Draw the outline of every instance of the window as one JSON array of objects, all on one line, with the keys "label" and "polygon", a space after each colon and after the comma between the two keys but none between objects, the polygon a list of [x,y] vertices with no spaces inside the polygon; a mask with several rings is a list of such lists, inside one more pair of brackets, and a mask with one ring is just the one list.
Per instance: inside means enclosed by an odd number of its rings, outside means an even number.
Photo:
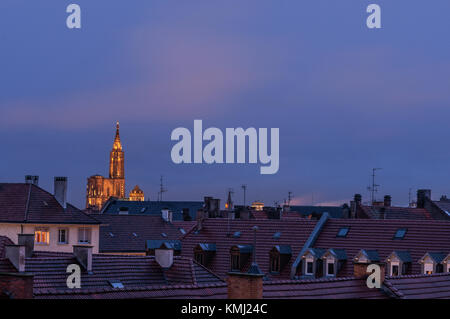
[{"label": "window", "polygon": [[312,260],[308,260],[307,262],[306,260],[306,269],[305,274],[307,275],[311,275],[315,272],[313,270],[314,262]]},{"label": "window", "polygon": [[403,239],[406,234],[407,230],[408,229],[403,228],[402,229],[398,229],[395,234],[394,237],[394,239]]},{"label": "window", "polygon": [[436,273],[441,273],[445,272],[442,270],[444,269],[442,263],[441,265],[440,263],[436,265]]},{"label": "window", "polygon": [[78,235],[78,242],[81,244],[90,244],[91,242],[91,229],[89,228],[79,228]]},{"label": "window", "polygon": [[327,275],[330,275],[331,276],[335,274],[335,269],[334,265],[335,266],[334,262],[327,262]]},{"label": "window", "polygon": [[202,265],[204,265],[204,253],[195,253],[195,258],[196,262],[197,262]]},{"label": "window", "polygon": [[273,235],[273,239],[280,239],[281,235],[281,232],[277,232]]},{"label": "window", "polygon": [[345,228],[341,228],[337,234],[336,237],[346,237],[349,231],[349,228],[347,227],[343,227]]},{"label": "window", "polygon": [[231,270],[234,271],[240,271],[240,255],[235,253],[231,255]]},{"label": "window", "polygon": [[270,256],[270,272],[273,273],[279,273],[280,271],[280,254],[278,254],[272,253]]},{"label": "window", "polygon": [[66,229],[59,229],[58,232],[58,243],[61,244],[68,244],[68,230]]},{"label": "window", "polygon": [[433,263],[425,263],[424,266],[424,274],[430,275],[433,274]]},{"label": "window", "polygon": [[40,229],[36,229],[35,232],[35,241],[37,244],[48,245],[49,243],[49,230],[46,228],[42,228]]},{"label": "window", "polygon": [[398,276],[399,274],[399,265],[392,265],[391,268],[391,275],[394,276]]}]

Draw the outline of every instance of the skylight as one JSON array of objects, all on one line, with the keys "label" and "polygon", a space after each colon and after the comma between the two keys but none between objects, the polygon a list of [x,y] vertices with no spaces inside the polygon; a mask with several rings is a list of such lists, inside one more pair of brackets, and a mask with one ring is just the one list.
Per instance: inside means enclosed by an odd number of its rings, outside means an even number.
[{"label": "skylight", "polygon": [[118,289],[123,289],[124,287],[123,282],[122,284],[119,280],[115,280],[113,281],[109,281],[110,284],[113,288]]},{"label": "skylight", "polygon": [[238,238],[241,237],[241,232],[240,231],[236,231],[233,235],[234,238]]},{"label": "skylight", "polygon": [[161,236],[165,238],[167,237],[167,234],[165,233],[161,233]]},{"label": "skylight", "polygon": [[135,233],[133,233],[131,234],[135,237],[137,237],[139,236]]},{"label": "skylight", "polygon": [[342,229],[341,227],[336,236],[337,237],[346,237],[349,231],[349,228],[347,227],[343,227]]},{"label": "skylight", "polygon": [[274,239],[280,239],[281,235],[281,232],[276,232],[273,236]]},{"label": "skylight", "polygon": [[179,230],[182,234],[186,234],[186,232],[183,228],[179,228]]},{"label": "skylight", "polygon": [[111,232],[109,232],[110,237],[114,237],[114,234]]},{"label": "skylight", "polygon": [[402,228],[397,230],[394,236],[394,239],[403,239],[406,234],[407,230],[408,229]]},{"label": "skylight", "polygon": [[144,213],[145,212],[147,208],[145,207],[144,207],[139,211],[142,213]]}]

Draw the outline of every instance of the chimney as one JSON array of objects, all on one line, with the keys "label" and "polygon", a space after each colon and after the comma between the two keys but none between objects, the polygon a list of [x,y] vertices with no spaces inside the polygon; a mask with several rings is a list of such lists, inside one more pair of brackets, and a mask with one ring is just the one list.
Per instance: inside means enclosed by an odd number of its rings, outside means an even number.
[{"label": "chimney", "polygon": [[173,265],[173,261],[174,251],[172,248],[168,248],[164,243],[159,249],[155,249],[155,259],[162,269],[168,269]]},{"label": "chimney", "polygon": [[[354,277],[360,279],[366,279],[370,274],[371,273],[367,272],[367,267],[371,264],[367,263],[354,263]],[[381,275],[380,273],[381,284],[384,282],[385,278],[385,264],[381,263],[375,263],[380,267]]]},{"label": "chimney", "polygon": [[427,189],[419,189],[417,192],[417,208],[424,208],[427,197],[429,199],[431,199],[431,190]]},{"label": "chimney", "polygon": [[25,272],[25,246],[19,245],[8,245],[6,246],[5,247],[5,256],[10,262],[17,270],[19,272]]},{"label": "chimney", "polygon": [[27,175],[25,177],[25,183],[28,184],[32,184],[36,186],[40,185],[39,184],[39,176]]},{"label": "chimney", "polygon": [[385,195],[384,198],[384,206],[386,207],[390,207],[392,203],[392,200],[390,195]]},{"label": "chimney", "polygon": [[205,215],[208,213],[203,209],[199,209],[197,212],[196,216],[197,226],[197,230],[200,231],[202,229],[203,225],[203,220],[205,219]]},{"label": "chimney", "polygon": [[65,210],[67,207],[67,177],[55,177],[54,180],[54,195],[56,199]]},{"label": "chimney", "polygon": [[173,220],[173,215],[172,211],[168,210],[170,209],[165,208],[163,209],[162,210],[162,217],[164,221],[171,223]]},{"label": "chimney", "polygon": [[354,200],[357,206],[360,206],[362,201],[362,196],[359,194],[355,194],[354,196]]},{"label": "chimney", "polygon": [[18,244],[22,246],[25,246],[25,257],[27,258],[31,258],[33,255],[34,249],[35,235],[33,234],[18,234]]},{"label": "chimney", "polygon": [[227,278],[227,289],[228,299],[262,299],[263,295],[263,274],[240,273],[230,272]]},{"label": "chimney", "polygon": [[92,273],[93,247],[94,246],[74,245],[73,248],[73,253],[78,262],[88,273]]}]

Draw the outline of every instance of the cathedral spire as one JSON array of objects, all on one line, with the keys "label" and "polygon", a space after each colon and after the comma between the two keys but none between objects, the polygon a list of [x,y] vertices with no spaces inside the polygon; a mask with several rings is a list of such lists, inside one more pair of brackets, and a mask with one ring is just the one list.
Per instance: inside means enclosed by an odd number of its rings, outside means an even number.
[{"label": "cathedral spire", "polygon": [[118,120],[116,123],[116,134],[113,146],[113,150],[117,150],[121,151],[122,150],[122,146],[121,144],[119,131],[120,125]]}]

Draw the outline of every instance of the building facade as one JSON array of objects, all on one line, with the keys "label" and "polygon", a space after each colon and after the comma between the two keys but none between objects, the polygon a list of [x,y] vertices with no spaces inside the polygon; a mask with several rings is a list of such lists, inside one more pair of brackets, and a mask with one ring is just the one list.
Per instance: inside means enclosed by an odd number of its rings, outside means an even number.
[{"label": "building facade", "polygon": [[114,141],[113,147],[110,153],[110,157],[109,178],[104,177],[99,175],[95,175],[88,178],[87,183],[86,208],[92,210],[100,210],[105,202],[111,197],[115,197],[121,199],[125,199],[125,185],[124,162],[124,153],[122,149],[119,132],[119,122],[117,122],[116,129],[116,135]]}]

